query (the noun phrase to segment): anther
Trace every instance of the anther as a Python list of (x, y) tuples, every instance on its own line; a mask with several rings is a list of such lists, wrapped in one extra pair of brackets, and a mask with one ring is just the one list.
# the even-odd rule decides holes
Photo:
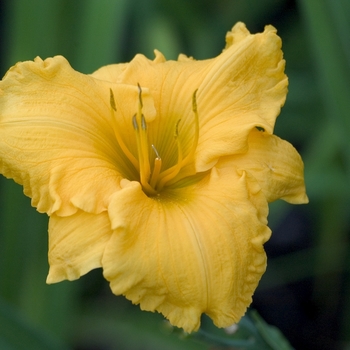
[(112, 89), (110, 89), (110, 104), (113, 110), (115, 111), (117, 110), (116, 107), (114, 96)]
[(139, 92), (139, 100), (141, 108), (143, 107), (142, 96), (142, 89), (139, 83), (137, 83)]
[[(142, 87), (137, 83), (138, 91), (138, 108), (137, 112), (132, 118), (132, 124), (135, 131), (138, 157), (138, 169), (140, 176), (140, 182), (145, 193), (151, 196), (156, 195), (166, 186), (171, 185), (188, 175), (188, 168), (181, 174), (181, 170), (190, 163), (194, 159), (199, 137), (199, 119), (196, 100), (197, 90), (195, 90), (192, 96), (193, 126), (193, 140), (192, 145), (186, 145), (186, 155), (183, 154), (182, 140), (185, 136), (178, 137), (182, 131), (180, 127), (181, 118), (177, 120), (174, 126), (173, 136), (177, 147), (177, 161), (171, 166), (166, 169), (162, 169), (162, 160), (158, 151), (154, 144), (150, 144), (155, 156), (151, 157), (149, 153), (150, 149), (148, 141), (148, 128), (146, 119), (142, 112), (143, 105), (142, 96)], [(114, 97), (112, 91), (110, 91), (110, 103), (113, 110), (116, 109)], [(154, 158), (152, 166), (150, 163), (150, 158)], [(187, 142), (187, 130), (185, 137)]]
[(198, 89), (196, 89), (192, 96), (192, 108), (194, 116), (194, 138), (192, 147), (189, 153), (183, 158), (182, 148), (180, 142), (178, 138), (178, 128), (180, 121), (179, 119), (175, 126), (174, 137), (177, 142), (178, 158), (177, 164), (168, 169), (164, 171), (160, 174), (158, 183), (156, 188), (160, 191), (166, 184), (171, 184), (172, 180), (176, 178), (182, 168), (188, 164), (193, 158), (198, 144), (199, 132), (199, 121), (197, 107), (196, 96)]
[[(137, 159), (135, 157), (130, 151), (124, 142), (121, 134), (119, 128), (115, 128), (115, 135), (118, 143), (123, 152), (129, 160), (133, 165), (138, 172), (139, 170), (139, 163)], [(111, 88), (110, 89), (110, 97), (111, 115), (113, 119), (115, 117), (113, 113), (117, 112), (115, 100), (113, 92)], [(136, 118), (135, 116), (136, 127), (138, 127), (137, 124)], [(134, 120), (133, 124), (135, 128)]]
[(193, 94), (192, 99), (192, 109), (194, 113), (197, 113), (197, 107), (196, 96), (198, 89), (196, 89)]
[(143, 114), (141, 114), (141, 126), (142, 130), (146, 130), (145, 131), (147, 130), (147, 126), (145, 118)]
[(132, 119), (132, 123), (135, 130), (138, 131), (139, 129), (139, 127), (137, 121), (136, 115), (134, 115)]
[(178, 127), (181, 120), (180, 118), (176, 123), (175, 128), (174, 137), (177, 138), (178, 136)]

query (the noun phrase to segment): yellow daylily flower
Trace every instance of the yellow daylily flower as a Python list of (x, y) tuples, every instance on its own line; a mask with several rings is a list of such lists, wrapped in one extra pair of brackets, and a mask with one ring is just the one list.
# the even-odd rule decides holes
[(271, 236), (267, 224), (268, 202), (281, 198), (292, 203), (307, 203), (304, 185), (302, 160), (293, 146), (273, 134), (274, 123), (286, 98), (287, 85), (280, 39), (272, 26), (267, 26), (262, 34), (251, 35), (243, 23), (237, 23), (227, 35), (225, 50), (216, 58), (199, 61), (180, 55), (177, 61), (167, 61), (157, 50), (153, 61), (139, 54), (129, 63), (105, 66), (90, 75), (84, 75), (72, 69), (62, 56), (19, 63), (10, 69), (0, 83), (0, 172), (22, 185), (38, 211), (49, 215), (49, 283), (76, 279), (93, 269), (101, 266), (114, 294), (122, 294), (145, 310), (162, 312), (172, 324), (191, 332), (198, 329), (202, 312), (208, 314), (217, 326), (225, 327), (239, 321), (251, 302), (253, 293), (266, 267), (266, 258), (263, 245)]

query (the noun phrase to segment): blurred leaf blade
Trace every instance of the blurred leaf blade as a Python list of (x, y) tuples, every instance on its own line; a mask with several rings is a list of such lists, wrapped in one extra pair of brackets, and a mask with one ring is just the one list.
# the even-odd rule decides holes
[(79, 71), (86, 73), (91, 73), (104, 65), (115, 63), (116, 60), (121, 57), (122, 52), (123, 28), (128, 17), (128, 12), (130, 8), (130, 1), (126, 0), (106, 0), (102, 1), (88, 0), (80, 0), (79, 11), (81, 18), (80, 24), (77, 28), (77, 47), (75, 48), (74, 63)]
[[(47, 332), (51, 332), (58, 337), (67, 338), (69, 325), (67, 321), (75, 310), (72, 306), (75, 298), (78, 285), (72, 284), (62, 284), (55, 286), (47, 286), (45, 280), (48, 269), (47, 256), (47, 216), (36, 212), (30, 205), (30, 200), (24, 196), (22, 187), (9, 180), (1, 178), (0, 215), (0, 226), (1, 230), (0, 243), (0, 294), (3, 298), (23, 311), (31, 322), (42, 326)], [(5, 18), (7, 26), (5, 41), (9, 43), (4, 60), (8, 66), (18, 61), (30, 60), (39, 55), (44, 58), (60, 53), (64, 41), (61, 34), (62, 14), (67, 1), (55, 0), (50, 1), (40, 0), (34, 0), (30, 2), (18, 0), (6, 3), (6, 14)]]
[(0, 300), (0, 343), (1, 349), (22, 350), (68, 350), (69, 348), (58, 339), (53, 336), (46, 331), (40, 329), (27, 320), (16, 310), (2, 300)]
[[(315, 247), (284, 255), (274, 261), (270, 258), (266, 277), (273, 276), (262, 281), (261, 287), (269, 293), (270, 289), (317, 278), (322, 284), (308, 304), (313, 305), (321, 316), (326, 315), (326, 300), (314, 297), (333, 290), (324, 280), (330, 274), (337, 277), (350, 271), (343, 266), (347, 253), (347, 245), (343, 243), (344, 233), (349, 226), (345, 216), (340, 217), (349, 204), (350, 192), (348, 184), (349, 174), (348, 115), (349, 105), (347, 101), (349, 58), (349, 20), (350, 2), (346, 0), (300, 0), (300, 6), (311, 33), (309, 44), (305, 45), (306, 30), (300, 24), (299, 14), (293, 7), (294, 1), (270, 0), (257, 4), (255, 0), (221, 0), (214, 2), (207, 0), (188, 1), (184, 0), (106, 0), (102, 1), (90, 0), (11, 0), (6, 3), (6, 27), (10, 35), (3, 55), (7, 66), (39, 55), (43, 58), (62, 53), (77, 71), (89, 73), (103, 65), (130, 59), (139, 51), (152, 59), (154, 47), (164, 51), (166, 58), (175, 58), (180, 51), (197, 59), (213, 57), (223, 49), (225, 34), (238, 19), (244, 22), (252, 33), (262, 31), (264, 24), (274, 24), (282, 38), (290, 84), (290, 95), (277, 122), (276, 135), (281, 130), (306, 155), (305, 160), (307, 189), (311, 200), (310, 211), (317, 220), (310, 234), (316, 242)], [(31, 322), (45, 326), (46, 330), (65, 340), (74, 341), (74, 334), (79, 333), (78, 342), (88, 338), (101, 345), (106, 336), (113, 345), (124, 342), (128, 349), (135, 349), (139, 344), (160, 349), (173, 342), (158, 329), (147, 327), (154, 322), (162, 322), (155, 318), (142, 317), (145, 313), (137, 309), (129, 318), (118, 310), (107, 315), (107, 310), (80, 312), (89, 304), (99, 307), (99, 301), (107, 295), (96, 287), (92, 299), (83, 299), (84, 283), (99, 284), (91, 273), (79, 281), (49, 286), (44, 285), (47, 266), (46, 216), (35, 213), (19, 187), (1, 178), (1, 205), (4, 210), (1, 217), (0, 258), (0, 294), (26, 314)], [(286, 205), (275, 214), (271, 211), (269, 223), (281, 223), (290, 207)], [(202, 348), (204, 347), (174, 342), (174, 348)], [(120, 299), (113, 297), (108, 301), (107, 309), (119, 303)], [(319, 78), (323, 94), (321, 98), (314, 76)], [(0, 339), (0, 349), (10, 346), (6, 340)], [(342, 327), (348, 329), (350, 311)], [(310, 59), (309, 48), (314, 47), (314, 56)], [(278, 301), (274, 300), (271, 307), (272, 311)], [(331, 202), (334, 206), (333, 210), (327, 210)], [(309, 324), (318, 322), (310, 317)], [(323, 331), (328, 334), (328, 326)], [(142, 336), (137, 339), (138, 331)]]
[[(305, 21), (309, 29), (310, 41), (314, 50), (314, 59), (317, 64), (320, 80), (323, 87), (324, 98), (329, 109), (330, 116), (338, 121), (338, 126), (345, 128), (347, 135), (350, 131), (350, 119), (348, 115), (350, 104), (348, 93), (350, 90), (350, 63), (347, 59), (346, 53), (348, 49), (343, 47), (342, 42), (339, 38), (336, 28), (339, 27), (344, 28), (348, 26), (349, 14), (344, 15), (338, 13), (336, 17), (330, 15), (330, 7), (335, 12), (341, 12), (347, 8), (331, 6), (332, 1), (324, 0), (314, 0), (304, 1), (300, 0), (299, 3), (305, 17)], [(335, 22), (341, 22), (338, 26)]]

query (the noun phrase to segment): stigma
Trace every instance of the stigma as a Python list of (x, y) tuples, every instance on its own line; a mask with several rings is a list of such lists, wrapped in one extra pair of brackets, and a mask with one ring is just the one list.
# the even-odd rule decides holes
[[(132, 154), (124, 142), (120, 134), (116, 135), (119, 146), (135, 169), (139, 175), (138, 181), (139, 181), (145, 194), (152, 196), (158, 195), (165, 187), (181, 179), (186, 176), (181, 176), (181, 170), (192, 161), (193, 161), (198, 142), (199, 132), (199, 124), (196, 99), (197, 89), (192, 95), (193, 129), (193, 141), (189, 151), (184, 156), (183, 148), (179, 139), (179, 127), (182, 119), (178, 119), (174, 126), (169, 126), (174, 128), (173, 137), (173, 141), (176, 145), (177, 155), (177, 160), (175, 164), (167, 168), (163, 168), (162, 158), (158, 151), (157, 146), (149, 142), (148, 135), (148, 127), (143, 111), (142, 89), (138, 83), (138, 105), (136, 113), (132, 116), (131, 121), (132, 127), (134, 131), (137, 151), (137, 155)], [(110, 88), (110, 104), (112, 113), (116, 113), (116, 107), (113, 92)]]

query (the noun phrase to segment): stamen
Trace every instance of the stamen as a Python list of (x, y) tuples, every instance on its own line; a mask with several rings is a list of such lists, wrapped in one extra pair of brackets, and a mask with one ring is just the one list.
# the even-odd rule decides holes
[(139, 83), (137, 83), (139, 92), (139, 113), (141, 108), (142, 109), (143, 108), (142, 95), (142, 89)]
[(161, 169), (162, 162), (158, 152), (154, 145), (152, 143), (152, 148), (156, 155), (156, 157), (154, 161), (154, 165), (153, 170), (150, 181), (150, 185), (153, 189), (156, 186)]
[[(199, 138), (199, 121), (196, 98), (197, 90), (193, 93), (192, 100), (192, 109), (194, 116), (194, 132), (193, 143), (184, 159), (183, 151), (179, 136), (179, 127), (181, 119), (176, 122), (173, 135), (177, 148), (177, 163), (162, 172), (162, 160), (156, 147), (152, 144), (150, 145), (156, 155), (151, 169), (150, 161), (148, 137), (147, 129), (148, 129), (146, 118), (142, 113), (143, 104), (142, 97), (142, 87), (137, 83), (139, 93), (138, 96), (138, 108), (137, 112), (132, 118), (132, 124), (135, 131), (136, 137), (138, 157), (138, 166), (140, 177), (140, 182), (144, 192), (148, 195), (152, 196), (160, 192), (164, 186), (171, 184), (186, 176), (189, 172), (187, 171), (180, 173), (184, 167), (193, 161)], [(112, 110), (116, 110), (113, 93), (111, 90), (111, 97), (110, 101)], [(123, 142), (120, 147), (123, 148)]]
[(174, 138), (176, 141), (177, 145), (178, 157), (177, 162), (175, 165), (161, 173), (159, 178), (159, 182), (157, 188), (159, 190), (161, 190), (167, 182), (176, 176), (180, 171), (183, 158), (182, 154), (183, 156), (181, 145), (179, 141), (178, 134), (178, 127), (181, 120), (180, 118), (175, 125)]
[(140, 175), (140, 181), (143, 186), (146, 186), (146, 183), (148, 183), (149, 175), (149, 173), (147, 173), (147, 168), (150, 166), (145, 163), (148, 161), (148, 154), (146, 155), (148, 152), (147, 148), (145, 153), (142, 137), (142, 131), (139, 126), (136, 115), (134, 115), (132, 119), (132, 123), (134, 128), (136, 132), (136, 138), (138, 154), (139, 159)]
[(146, 131), (147, 130), (147, 126), (145, 118), (143, 114), (141, 114), (141, 128)]
[(180, 118), (176, 123), (175, 128), (174, 137), (177, 138), (178, 136), (178, 127), (181, 120)]
[(149, 159), (149, 155), (147, 131), (147, 124), (144, 116), (142, 113), (142, 108), (143, 104), (142, 99), (142, 89), (138, 83), (139, 95), (139, 99), (138, 110), (137, 114), (133, 116), (132, 123), (136, 133), (137, 148), (138, 152), (139, 162), (140, 182), (144, 190), (149, 194), (156, 194), (156, 192), (149, 183), (151, 173)]
[(136, 115), (134, 115), (132, 119), (132, 123), (135, 130), (138, 131), (139, 131), (138, 123), (137, 122)]
[(181, 145), (178, 139), (178, 127), (180, 120), (176, 123), (174, 136), (177, 142), (178, 156), (178, 161), (176, 165), (168, 169), (160, 174), (160, 179), (157, 188), (158, 192), (160, 190), (168, 183), (176, 177), (182, 168), (192, 161), (197, 147), (199, 136), (199, 118), (197, 108), (196, 96), (198, 89), (193, 93), (192, 100), (192, 108), (194, 115), (194, 139), (193, 144), (191, 150), (183, 160), (183, 157)]
[(110, 87), (110, 104), (113, 110), (115, 111), (117, 110), (116, 107), (114, 96), (112, 89)]
[[(121, 136), (118, 131), (120, 131), (119, 130), (115, 128), (115, 135), (118, 143), (123, 152), (138, 172), (139, 170), (139, 164), (137, 160), (134, 156), (129, 150), (126, 146)], [(110, 89), (110, 101), (112, 120), (114, 117), (114, 112), (116, 112), (117, 111), (114, 96), (112, 89)]]
[(197, 108), (196, 96), (198, 89), (196, 89), (193, 94), (192, 99), (192, 108), (194, 115), (194, 124), (195, 130), (194, 135), (194, 139), (192, 147), (191, 152), (185, 157), (183, 166), (189, 162), (187, 161), (193, 159), (198, 143), (199, 135), (199, 118)]

